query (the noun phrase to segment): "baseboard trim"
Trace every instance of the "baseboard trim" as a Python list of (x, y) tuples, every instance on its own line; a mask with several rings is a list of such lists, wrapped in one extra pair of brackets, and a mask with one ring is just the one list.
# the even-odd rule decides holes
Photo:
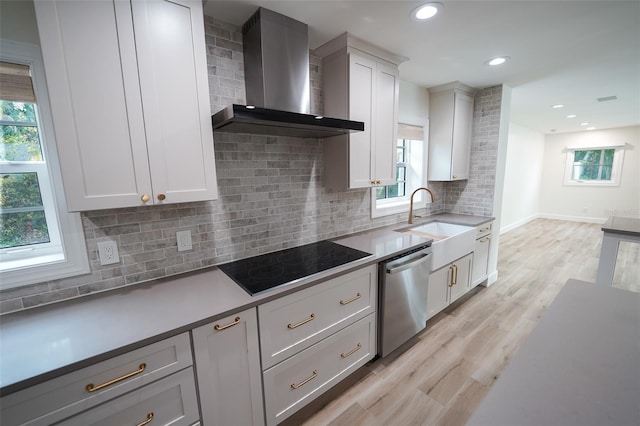
[(602, 224), (606, 222), (607, 218), (588, 217), (580, 216), (559, 215), (555, 214), (538, 214), (537, 217), (539, 218), (557, 220), (576, 222), (591, 223), (597, 223)]
[(532, 215), (528, 217), (527, 217), (500, 229), (500, 235), (510, 231), (526, 224), (533, 220), (537, 219), (540, 216), (536, 215)]

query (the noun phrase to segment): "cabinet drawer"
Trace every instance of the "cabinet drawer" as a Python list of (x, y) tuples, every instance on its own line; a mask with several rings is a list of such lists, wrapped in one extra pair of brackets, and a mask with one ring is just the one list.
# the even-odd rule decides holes
[(268, 368), (374, 311), (376, 307), (377, 281), (377, 269), (375, 264), (267, 303), (258, 307), (262, 363), (263, 369)]
[(147, 421), (149, 426), (156, 425), (189, 426), (199, 420), (196, 392), (192, 368), (188, 368), (177, 373), (112, 400), (104, 404), (77, 415), (60, 423), (61, 426), (85, 426), (140, 425)]
[(324, 392), (374, 357), (376, 352), (375, 331), (375, 313), (366, 317), (307, 349), (264, 372), (264, 383), (267, 424), (276, 424), (289, 416)]
[(476, 239), (484, 237), (484, 236), (488, 235), (492, 232), (492, 228), (493, 222), (489, 222), (484, 224), (477, 227), (477, 232)]
[[(192, 357), (188, 332), (144, 347), (76, 371), (6, 396), (2, 398), (2, 422), (5, 426), (26, 424), (33, 425), (48, 425), (104, 402), (191, 365)], [(86, 390), (90, 384), (96, 390), (90, 391)]]

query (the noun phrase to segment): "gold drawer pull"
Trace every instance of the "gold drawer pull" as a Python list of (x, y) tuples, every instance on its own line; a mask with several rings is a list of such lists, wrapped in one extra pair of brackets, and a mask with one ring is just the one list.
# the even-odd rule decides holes
[(453, 265), (450, 265), (449, 268), (451, 273), (450, 280), (448, 285), (449, 287), (453, 287), (454, 283), (454, 269)]
[(487, 228), (483, 228), (478, 231), (480, 232), (486, 232), (490, 230), (492, 228), (488, 227)]
[(315, 319), (315, 314), (313, 313), (311, 313), (310, 317), (296, 324), (293, 324), (289, 323), (287, 327), (289, 328), (287, 329), (293, 329), (298, 327)]
[(240, 321), (241, 320), (240, 317), (236, 317), (233, 322), (230, 323), (222, 326), (218, 324), (215, 325), (214, 328), (216, 331), (220, 331), (228, 328), (238, 324)]
[(358, 292), (354, 297), (348, 300), (340, 300), (340, 304), (342, 305), (346, 305), (360, 298), (361, 298), (361, 293)]
[(490, 237), (486, 237), (480, 240), (478, 241), (482, 243), (489, 241), (492, 238)]
[(148, 424), (152, 421), (154, 417), (154, 413), (153, 412), (149, 412), (146, 417), (146, 420), (137, 424), (136, 426), (144, 426)]
[(146, 363), (141, 363), (138, 369), (122, 376), (99, 385), (95, 386), (91, 383), (86, 385), (85, 389), (89, 392), (92, 393), (122, 381), (139, 374), (143, 372), (146, 368)]
[(317, 370), (314, 370), (311, 376), (307, 378), (298, 384), (294, 384), (296, 383), (290, 385), (292, 389), (297, 389), (307, 383), (313, 379), (318, 376)]
[(353, 354), (362, 348), (362, 347), (361, 343), (356, 344), (358, 345), (354, 349), (347, 353), (341, 353), (341, 358), (346, 358)]

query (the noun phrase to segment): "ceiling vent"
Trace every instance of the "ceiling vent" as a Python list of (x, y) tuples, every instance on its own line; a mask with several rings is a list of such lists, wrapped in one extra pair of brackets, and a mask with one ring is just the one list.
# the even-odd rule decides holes
[(597, 98), (598, 103), (599, 102), (605, 102), (610, 101), (617, 100), (617, 96), (607, 96), (609, 97), (605, 97)]

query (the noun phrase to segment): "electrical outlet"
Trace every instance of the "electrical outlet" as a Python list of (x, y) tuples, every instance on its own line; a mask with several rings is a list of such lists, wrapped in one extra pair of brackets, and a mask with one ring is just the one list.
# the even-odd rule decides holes
[(115, 241), (108, 241), (104, 242), (98, 243), (98, 249), (100, 261), (101, 265), (106, 265), (118, 263), (120, 262), (117, 244)]
[(192, 246), (191, 231), (188, 230), (176, 232), (177, 246), (177, 251), (182, 251), (191, 250)]

